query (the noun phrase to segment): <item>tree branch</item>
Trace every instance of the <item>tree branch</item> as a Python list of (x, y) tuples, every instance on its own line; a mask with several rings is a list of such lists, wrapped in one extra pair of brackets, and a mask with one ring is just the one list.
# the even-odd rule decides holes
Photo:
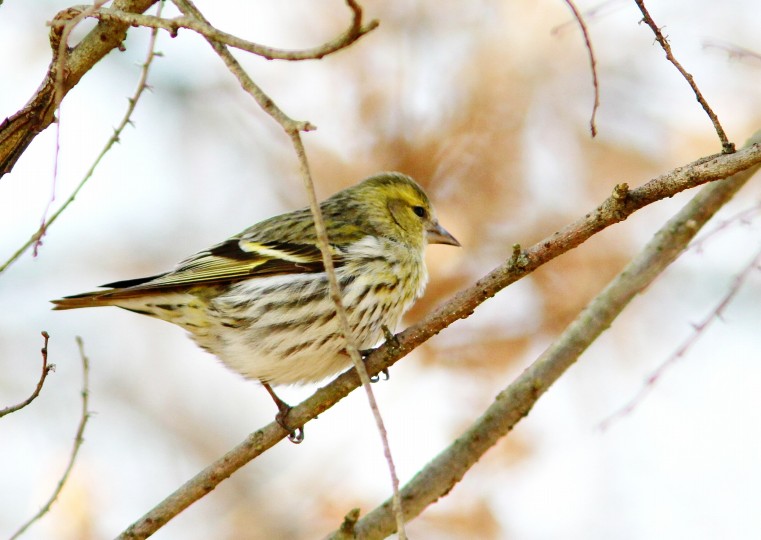
[(599, 426), (601, 430), (606, 430), (617, 420), (631, 413), (655, 387), (657, 383), (670, 367), (685, 356), (690, 349), (704, 336), (708, 327), (714, 322), (722, 317), (723, 313), (730, 304), (752, 272), (759, 270), (761, 266), (761, 250), (758, 250), (751, 260), (745, 266), (739, 274), (735, 276), (728, 290), (714, 308), (698, 323), (693, 323), (693, 331), (672, 354), (647, 376), (644, 383), (638, 392), (619, 409), (602, 421)]
[(222, 31), (209, 24), (207, 20), (201, 20), (197, 17), (185, 16), (169, 19), (155, 16), (129, 13), (121, 10), (110, 8), (101, 8), (87, 15), (103, 21), (117, 21), (135, 26), (141, 26), (167, 30), (172, 37), (176, 36), (180, 28), (189, 29), (217, 43), (246, 51), (270, 60), (275, 59), (293, 61), (319, 59), (352, 45), (356, 41), (379, 25), (378, 20), (373, 20), (366, 24), (362, 23), (362, 8), (353, 1), (346, 1), (353, 13), (353, 18), (348, 29), (336, 37), (317, 47), (301, 50), (288, 50), (270, 47), (245, 40), (231, 34)]
[[(61, 29), (57, 22), (70, 20), (77, 16), (78, 10), (70, 8), (58, 13), (51, 24), (51, 45), (53, 57), (42, 83), (34, 95), (20, 111), (0, 122), (0, 177), (11, 171), (16, 162), (36, 136), (54, 121), (54, 112), (57, 105), (57, 91), (59, 95), (58, 102), (75, 86), (87, 72), (111, 50), (122, 47), (129, 24), (117, 21), (100, 21), (72, 50), (64, 45), (65, 58), (59, 58), (59, 41), (61, 37)], [(113, 4), (114, 8), (127, 12), (143, 12), (157, 0), (115, 0)], [(59, 78), (61, 83), (57, 85)]]
[(42, 331), (42, 335), (44, 340), (43, 346), (41, 350), (42, 362), (42, 372), (35, 389), (27, 399), (20, 403), (0, 410), (0, 418), (4, 416), (15, 412), (27, 406), (39, 396), (45, 381), (50, 371), (55, 371), (55, 364), (48, 364), (48, 347), (49, 335), (46, 331)]
[(596, 66), (596, 58), (593, 50), (590, 36), (582, 15), (572, 0), (565, 0), (578, 24), (582, 33), (588, 53), (588, 55), (592, 77), (594, 96), (594, 101), (590, 121), (590, 128), (591, 136), (595, 137), (597, 133), (596, 122), (596, 114), (600, 104), (599, 84)]
[(399, 488), (399, 481), (389, 442), (386, 428), (371, 386), (371, 381), (364, 364), (352, 333), (345, 307), (343, 303), (341, 290), (335, 272), (329, 241), (320, 207), (316, 196), (304, 146), (298, 131), (291, 131), (289, 135), (296, 151), (315, 224), (319, 246), (328, 279), (330, 296), (334, 303), (340, 330), (344, 337), (347, 352), (352, 362), (367, 396), (368, 402), (381, 440), (384, 457), (388, 466), (392, 490), (392, 508), (399, 540), (407, 540), (402, 504)]
[[(501, 439), (523, 418), (527, 415), (541, 396), (613, 322), (633, 298), (642, 291), (682, 253), (699, 230), (751, 177), (761, 167), (760, 163), (724, 181), (715, 183), (704, 188), (678, 213), (661, 228), (647, 245), (578, 316), (549, 348), (511, 384), (497, 395), (496, 399), (471, 427), (420, 471), (402, 489), (405, 517), (408, 521), (417, 516), (428, 506), (447, 494), (484, 453)], [(395, 523), (389, 500), (354, 523), (353, 531), (347, 532), (346, 522), (328, 538), (332, 540), (347, 540), (353, 538), (368, 540), (385, 538), (394, 532)]]
[[(248, 75), (225, 45), (207, 37), (207, 41), (223, 61), (228, 68), (236, 77), (244, 90), (251, 95), (260, 107), (288, 132), (293, 131), (309, 131), (316, 128), (308, 122), (293, 120), (278, 107), (274, 102)], [(208, 25), (208, 22), (200, 12), (191, 2), (183, 0), (173, 0), (175, 4), (182, 13), (188, 17), (194, 18)]]
[(634, 0), (643, 15), (643, 21), (650, 27), (654, 34), (657, 42), (660, 44), (665, 53), (668, 60), (673, 64), (688, 83), (695, 94), (698, 101), (712, 122), (721, 142), (724, 153), (731, 153), (735, 151), (735, 145), (729, 141), (719, 121), (717, 116), (706, 101), (696, 83), (693, 76), (687, 72), (674, 56), (668, 41), (664, 36), (646, 8), (643, 0)]
[[(662, 175), (631, 191), (625, 183), (617, 186), (612, 196), (582, 218), (524, 251), (515, 245), (512, 257), (470, 287), (460, 292), (417, 324), (400, 333), (392, 343), (385, 343), (368, 356), (365, 362), (368, 373), (372, 376), (389, 367), (419, 345), (457, 320), (469, 316), (477, 306), (501, 290), (547, 262), (579, 245), (601, 230), (625, 219), (640, 208), (688, 189), (716, 180), (722, 179), (761, 163), (761, 146), (756, 144), (732, 154), (720, 154), (706, 157)], [(122, 533), (119, 539), (137, 539), (146, 538), (191, 504), (209, 492), (238, 469), (283, 439), (288, 433), (275, 421), (249, 435), (245, 440), (184, 484)], [(360, 382), (355, 370), (351, 369), (336, 378), (290, 411), (288, 419), (296, 425), (303, 425), (327, 410), (359, 386)], [(498, 404), (514, 402), (518, 393), (536, 399), (541, 393), (535, 383), (522, 377), (517, 386), (513, 386), (498, 399)], [(524, 414), (515, 408), (513, 424)], [(481, 417), (493, 422), (497, 420), (487, 414)], [(731, 184), (727, 181), (716, 185)], [(508, 421), (500, 419), (501, 425)]]
[(158, 55), (155, 49), (158, 30), (154, 29), (151, 34), (146, 58), (142, 66), (137, 86), (132, 96), (128, 98), (128, 105), (121, 120), (99, 154), (71, 194), (51, 216), (41, 224), (38, 230), (34, 232), (26, 242), (12, 254), (10, 258), (0, 265), (0, 275), (33, 245), (36, 247), (41, 241), (47, 230), (74, 201), (81, 190), (93, 175), (100, 162), (115, 144), (120, 141), (121, 134), (128, 125), (132, 124), (132, 116), (139, 100), (148, 86), (147, 81), (149, 70), (153, 61)]
[(47, 501), (34, 516), (29, 519), (11, 536), (9, 540), (14, 540), (21, 536), (31, 525), (40, 520), (43, 516), (49, 512), (51, 507), (56, 501), (68, 479), (76, 460), (79, 451), (84, 440), (83, 438), (84, 430), (90, 415), (88, 410), (89, 394), (89, 360), (85, 354), (83, 342), (81, 338), (77, 336), (77, 340), (82, 366), (82, 372), (83, 380), (81, 394), (81, 411), (80, 418), (67, 465), (53, 492)]

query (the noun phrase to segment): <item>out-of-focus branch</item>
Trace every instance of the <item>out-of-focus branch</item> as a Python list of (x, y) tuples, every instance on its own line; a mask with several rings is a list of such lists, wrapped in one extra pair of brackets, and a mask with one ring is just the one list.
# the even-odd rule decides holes
[[(468, 317), (476, 307), (501, 290), (549, 261), (579, 245), (598, 232), (625, 219), (641, 208), (685, 190), (716, 180), (723, 179), (761, 163), (761, 146), (756, 144), (735, 153), (709, 156), (660, 176), (638, 188), (630, 190), (625, 184), (617, 186), (612, 196), (580, 219), (524, 251), (514, 245), (513, 256), (468, 288), (457, 294), (417, 324), (400, 333), (392, 343), (385, 343), (368, 356), (365, 362), (369, 375), (373, 376), (388, 368), (412, 350), (457, 320)], [(252, 433), (242, 442), (179, 488), (122, 533), (120, 539), (146, 538), (191, 504), (208, 493), (238, 469), (273, 446), (289, 433), (279, 425), (274, 422)], [(323, 413), (360, 385), (356, 371), (352, 369), (342, 374), (291, 410), (288, 419), (295, 425), (303, 425)], [(516, 393), (536, 399), (541, 393), (538, 380), (521, 379), (521, 383), (502, 395), (498, 401), (502, 405), (514, 401)], [(521, 409), (514, 409), (514, 423), (522, 416)], [(522, 407), (530, 407), (532, 403), (523, 402)], [(487, 414), (484, 419), (496, 421)], [(508, 421), (499, 419), (500, 425)], [(405, 513), (411, 511), (405, 505)], [(540, 365), (547, 365), (544, 359)]]
[(666, 372), (670, 368), (678, 361), (682, 359), (706, 332), (707, 328), (714, 322), (721, 318), (724, 312), (738, 293), (742, 285), (754, 271), (761, 269), (761, 251), (759, 249), (738, 275), (736, 275), (728, 289), (716, 306), (699, 322), (692, 324), (693, 328), (691, 333), (672, 354), (647, 376), (644, 383), (638, 392), (625, 404), (618, 410), (609, 416), (600, 423), (600, 429), (606, 430), (616, 421), (632, 412), (655, 387), (657, 383)]
[[(452, 489), (481, 456), (528, 414), (539, 398), (613, 322), (634, 297), (645, 289), (687, 248), (691, 240), (700, 229), (751, 177), (761, 166), (760, 162), (726, 180), (706, 186), (678, 213), (665, 224), (645, 247), (576, 318), (550, 347), (510, 385), (498, 394), (491, 406), (475, 421), (473, 425), (412, 478), (402, 490), (406, 520), (410, 520)], [(395, 524), (390, 508), (390, 500), (354, 523), (353, 530), (347, 533), (345, 524), (327, 538), (334, 540), (347, 540), (358, 537), (364, 540), (382, 539), (393, 533)]]
[(27, 399), (20, 403), (5, 408), (0, 411), (0, 418), (4, 416), (15, 412), (27, 406), (36, 399), (39, 395), (49, 372), (55, 370), (55, 364), (48, 364), (48, 347), (49, 335), (46, 331), (42, 331), (42, 335), (44, 340), (43, 346), (41, 350), (42, 362), (42, 372), (35, 389)]
[[(51, 31), (51, 46), (53, 53), (53, 58), (42, 83), (34, 95), (20, 111), (0, 122), (0, 177), (11, 171), (16, 162), (36, 136), (53, 122), (58, 92), (59, 102), (81, 79), (87, 72), (111, 50), (122, 47), (129, 24), (118, 21), (101, 21), (71, 50), (64, 44), (64, 58), (60, 58), (59, 51), (61, 28), (55, 23), (73, 19), (80, 12), (68, 9), (58, 13), (54, 19)], [(157, 0), (114, 0), (113, 7), (122, 11), (140, 13), (147, 9)]]
[(206, 21), (190, 16), (184, 16), (170, 19), (147, 15), (137, 14), (109, 8), (101, 8), (88, 15), (103, 21), (118, 21), (135, 26), (141, 26), (167, 30), (174, 38), (180, 28), (189, 29), (202, 35), (209, 40), (258, 55), (267, 59), (274, 59), (294, 61), (315, 59), (319, 59), (352, 45), (356, 41), (379, 25), (377, 19), (365, 24), (362, 20), (362, 9), (356, 2), (346, 1), (352, 12), (353, 18), (348, 29), (334, 38), (316, 47), (302, 50), (288, 50), (270, 47), (245, 40), (215, 28)]
[(50, 509), (57, 499), (67, 481), (72, 470), (79, 451), (84, 441), (83, 436), (84, 430), (90, 415), (88, 408), (89, 400), (89, 361), (84, 351), (84, 346), (81, 337), (76, 337), (82, 365), (83, 378), (81, 394), (81, 411), (80, 418), (75, 436), (73, 445), (67, 465), (53, 492), (45, 504), (41, 507), (39, 511), (21, 526), (9, 539), (14, 540), (21, 536), (28, 528), (48, 513)]
[(662, 33), (646, 8), (643, 0), (635, 0), (636, 3), (643, 15), (643, 21), (650, 27), (654, 34), (657, 41), (664, 51), (668, 60), (673, 64), (688, 83), (695, 94), (698, 101), (712, 122), (721, 142), (724, 153), (731, 153), (735, 151), (735, 144), (729, 141), (721, 125), (717, 116), (708, 104), (690, 73), (686, 71), (673, 54), (671, 47), (668, 41)]

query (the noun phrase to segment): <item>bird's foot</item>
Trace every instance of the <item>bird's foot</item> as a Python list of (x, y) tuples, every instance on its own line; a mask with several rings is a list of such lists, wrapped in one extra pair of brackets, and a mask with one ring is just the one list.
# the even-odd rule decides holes
[(301, 443), (304, 439), (304, 426), (299, 426), (294, 428), (289, 425), (287, 421), (287, 418), (292, 408), (291, 406), (280, 398), (276, 394), (269, 384), (263, 381), (261, 381), (263, 387), (265, 388), (276, 405), (278, 409), (275, 419), (278, 424), (289, 433), (288, 438), (289, 441), (295, 444)]

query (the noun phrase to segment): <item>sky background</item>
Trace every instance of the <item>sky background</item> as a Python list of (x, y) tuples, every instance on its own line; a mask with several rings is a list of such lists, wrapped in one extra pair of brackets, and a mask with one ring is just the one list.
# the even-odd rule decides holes
[[(0, 407), (23, 400), (39, 376), (42, 329), (50, 332), (50, 360), (57, 368), (32, 406), (0, 419), (0, 536), (8, 536), (47, 499), (66, 464), (80, 412), (81, 366), (74, 336), (82, 336), (91, 363), (90, 418), (77, 464), (56, 506), (25, 538), (94, 539), (113, 537), (193, 475), (275, 416), (265, 391), (228, 370), (193, 344), (178, 327), (116, 309), (51, 312), (49, 300), (111, 282), (166, 271), (176, 262), (267, 217), (307, 205), (295, 155), (283, 131), (245, 94), (202, 38), (182, 29), (174, 40), (161, 33), (149, 85), (126, 131), (71, 207), (49, 230), (36, 258), (27, 253), (0, 276)], [(381, 170), (401, 170), (424, 184), (444, 224), (464, 247), (429, 247), (430, 288), (404, 322), (408, 325), (509, 257), (514, 243), (529, 246), (590, 211), (621, 181), (633, 186), (720, 149), (718, 137), (685, 82), (664, 57), (632, 1), (581, 2), (597, 57), (601, 104), (594, 140), (588, 126), (593, 96), (586, 48), (564, 1), (385, 2), (370, 0), (362, 5), (382, 25), (348, 49), (318, 62), (275, 62), (235, 53), (253, 78), (291, 116), (319, 127), (304, 138), (320, 198)], [(512, 433), (489, 452), (448, 495), (408, 526), (410, 537), (446, 539), (749, 539), (761, 537), (761, 276), (754, 270), (726, 311), (662, 377), (635, 410), (603, 431), (599, 425), (637, 394), (649, 374), (673, 354), (723, 298), (759, 246), (761, 191), (756, 178), (705, 229), (718, 231), (689, 251), (646, 291), (549, 391)], [(506, 289), (391, 368), (391, 380), (374, 386), (403, 484), (463, 431), (694, 193), (685, 193), (645, 209)], [(306, 441), (298, 447), (283, 441), (173, 520), (154, 538), (319, 538), (336, 528), (351, 507), (371, 510), (391, 494), (378, 436), (363, 392), (356, 392), (306, 427)], [(149, 31), (132, 28), (123, 53), (112, 52), (66, 97), (61, 114), (58, 174), (54, 187), (55, 126), (40, 134), (0, 185), (0, 260), (5, 260), (36, 231), (54, 189), (56, 209), (77, 185), (123, 115), (146, 53)], [(738, 146), (761, 126), (761, 12), (754, 1), (684, 1), (650, 2), (650, 11)], [(298, 48), (319, 44), (346, 28), (350, 15), (343, 2), (278, 1), (198, 2), (211, 23), (228, 32), (271, 46)], [(13, 114), (35, 93), (50, 60), (46, 21), (70, 4), (59, 1), (7, 2), (0, 9), (0, 118)], [(294, 404), (316, 390), (313, 386), (278, 390)]]

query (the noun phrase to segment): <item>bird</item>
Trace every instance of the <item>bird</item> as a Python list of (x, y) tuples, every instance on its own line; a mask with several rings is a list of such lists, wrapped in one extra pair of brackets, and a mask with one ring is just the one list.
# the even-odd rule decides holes
[[(352, 364), (338, 323), (311, 209), (307, 207), (266, 219), (209, 248), (184, 259), (170, 271), (148, 277), (118, 281), (101, 286), (107, 289), (70, 296), (52, 301), (55, 310), (113, 306), (166, 321), (184, 328), (201, 348), (215, 355), (224, 365), (248, 379), (260, 381), (278, 407), (277, 422), (289, 432), (292, 442), (303, 440), (303, 425), (295, 429), (286, 422), (290, 406), (276, 395), (271, 386), (316, 383), (347, 368)], [(397, 172), (382, 172), (338, 192), (320, 203), (331, 255), (354, 343), (360, 351), (378, 344), (423, 293), (429, 278), (423, 253), (427, 244), (461, 245), (439, 222), (428, 195), (410, 176)]]

